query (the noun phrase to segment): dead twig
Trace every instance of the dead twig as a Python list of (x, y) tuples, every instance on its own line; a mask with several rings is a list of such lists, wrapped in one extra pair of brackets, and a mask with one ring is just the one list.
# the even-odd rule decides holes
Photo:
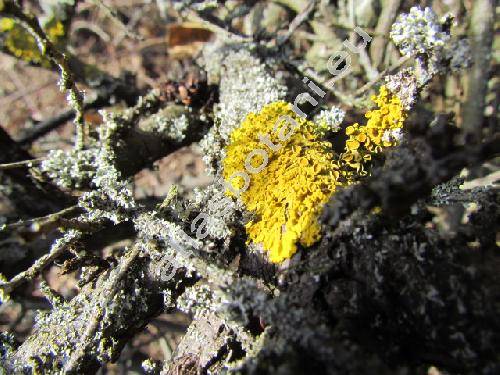
[(474, 2), (469, 32), (472, 44), (472, 50), (473, 66), (469, 72), (468, 77), (468, 87), (466, 97), (466, 101), (463, 107), (463, 126), (466, 138), (479, 139), (481, 134), (481, 126), (483, 122), (485, 99), (488, 83), (488, 77), (490, 69), (491, 52), (494, 33), (495, 13), (495, 5), (493, 0), (479, 0)]
[(45, 255), (40, 258), (30, 267), (25, 271), (21, 272), (9, 281), (0, 284), (0, 290), (3, 290), (6, 294), (10, 292), (21, 284), (34, 278), (53, 261), (63, 253), (67, 248), (67, 246), (81, 238), (83, 236), (83, 232), (73, 231), (55, 242), (54, 242), (48, 254)]
[(370, 49), (370, 55), (373, 66), (375, 68), (379, 67), (383, 59), (385, 52), (387, 42), (387, 38), (381, 37), (381, 35), (388, 35), (391, 27), (396, 17), (401, 4), (401, 0), (388, 0), (385, 4), (379, 17), (377, 25), (375, 30), (376, 34), (371, 44)]
[(300, 26), (311, 18), (315, 11), (316, 7), (319, 2), (318, 0), (311, 0), (301, 12), (296, 15), (296, 16), (289, 25), (288, 29), (284, 35), (278, 35), (276, 39), (276, 46), (279, 47), (285, 44), (291, 37)]
[(0, 230), (5, 231), (11, 231), (29, 227), (33, 229), (37, 232), (48, 225), (53, 226), (57, 226), (61, 219), (70, 214), (77, 212), (79, 209), (78, 205), (75, 205), (45, 216), (17, 222), (15, 223), (7, 224), (0, 228)]
[(234, 39), (241, 41), (250, 41), (253, 39), (248, 36), (243, 34), (212, 14), (206, 11), (188, 10), (188, 17), (197, 22), (200, 22), (206, 25), (209, 30), (219, 34), (223, 34), (229, 38)]
[(60, 88), (68, 91), (68, 100), (73, 107), (75, 112), (75, 117), (74, 122), (77, 129), (77, 135), (75, 143), (75, 148), (80, 149), (84, 147), (84, 141), (85, 125), (83, 115), (83, 93), (78, 90), (73, 74), (68, 66), (69, 62), (65, 54), (60, 52), (53, 44), (41, 27), (38, 20), (35, 16), (24, 12), (17, 2), (10, 0), (5, 0), (0, 14), (10, 16), (17, 20), (35, 39), (39, 48), (41, 55), (46, 56), (52, 64), (58, 68), (60, 72)]
[(0, 164), (0, 170), (5, 170), (18, 168), (27, 167), (29, 168), (39, 164), (45, 159), (43, 158), (37, 158), (39, 159), (22, 160), (24, 161), (14, 162), (10, 163)]
[(388, 74), (390, 74), (398, 69), (411, 59), (411, 57), (409, 56), (404, 56), (393, 66), (389, 68), (385, 69), (372, 79), (360, 88), (354, 93), (354, 97), (358, 97), (365, 94), (371, 88)]
[(131, 38), (139, 41), (143, 40), (143, 37), (129, 29), (129, 27), (123, 23), (120, 19), (119, 14), (113, 9), (106, 4), (101, 0), (92, 0), (94, 4), (95, 4), (105, 11), (105, 12), (123, 31), (127, 36)]

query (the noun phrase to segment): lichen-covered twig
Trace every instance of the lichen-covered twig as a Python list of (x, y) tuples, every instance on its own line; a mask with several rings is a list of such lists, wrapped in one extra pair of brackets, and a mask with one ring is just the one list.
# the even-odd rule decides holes
[(82, 149), (84, 145), (84, 139), (85, 125), (83, 115), (83, 95), (77, 88), (73, 74), (69, 68), (67, 57), (56, 48), (44, 32), (35, 16), (25, 13), (21, 7), (15, 1), (5, 0), (2, 9), (0, 9), (0, 13), (14, 18), (27, 30), (31, 33), (36, 40), (41, 54), (47, 57), (54, 66), (57, 66), (60, 72), (60, 83), (61, 89), (68, 91), (68, 100), (75, 110), (75, 123), (77, 130), (75, 145), (77, 149)]
[(79, 239), (83, 236), (83, 233), (75, 230), (71, 230), (62, 237), (54, 242), (48, 254), (45, 255), (38, 259), (31, 267), (17, 275), (9, 281), (0, 284), (0, 289), (7, 293), (8, 293), (24, 282), (31, 280), (35, 277), (53, 261), (58, 257), (66, 250), (68, 245)]
[(0, 164), (0, 170), (17, 169), (15, 168), (26, 167), (30, 167), (35, 166), (40, 163), (44, 159), (42, 158), (36, 158), (38, 159), (23, 160), (23, 161), (8, 163)]
[[(324, 215), (324, 220), (329, 226), (334, 227), (360, 210), (365, 213), (376, 207), (381, 208), (383, 212), (393, 215), (400, 215), (407, 212), (410, 206), (419, 199), (428, 195), (434, 186), (445, 182), (457, 174), (463, 168), (480, 164), (498, 155), (500, 148), (500, 140), (498, 136), (484, 142), (466, 146), (457, 146), (450, 134), (456, 133), (451, 126), (439, 124), (429, 129), (424, 136), (417, 136), (407, 144), (399, 147), (390, 158), (388, 163), (391, 167), (376, 170), (373, 175), (361, 184), (352, 187), (338, 193), (325, 208)], [(447, 139), (442, 142), (437, 141)]]
[(0, 230), (4, 230), (9, 231), (18, 230), (22, 228), (30, 228), (34, 231), (38, 232), (42, 228), (57, 226), (60, 220), (67, 215), (77, 212), (79, 209), (77, 205), (74, 205), (57, 212), (45, 216), (22, 221), (4, 225), (4, 227), (0, 226)]
[(134, 246), (130, 252), (131, 253), (125, 255), (123, 260), (119, 265), (119, 269), (112, 280), (108, 281), (109, 286), (104, 290), (105, 292), (102, 294), (103, 300), (100, 304), (103, 308), (102, 313), (97, 312), (83, 333), (82, 338), (77, 347), (73, 352), (70, 357), (64, 368), (65, 373), (71, 373), (76, 372), (81, 364), (80, 361), (85, 355), (88, 345), (93, 342), (93, 338), (100, 322), (102, 320), (108, 304), (109, 304), (121, 287), (121, 282), (126, 272), (128, 272), (130, 267), (140, 253), (140, 246)]
[(164, 300), (163, 293), (168, 291), (173, 303), (186, 287), (194, 283), (198, 278), (183, 269), (179, 271), (172, 280), (166, 281), (160, 277), (164, 266), (164, 257), (154, 258), (140, 255), (137, 247), (120, 259), (117, 266), (99, 275), (95, 282), (86, 284), (72, 300), (55, 307), (51, 312), (41, 316), (34, 330), (21, 346), (11, 351), (3, 360), (4, 368), (8, 371), (23, 369), (40, 371), (50, 373), (64, 369), (68, 373), (92, 373), (105, 363), (117, 359), (121, 350), (128, 340), (162, 310)]

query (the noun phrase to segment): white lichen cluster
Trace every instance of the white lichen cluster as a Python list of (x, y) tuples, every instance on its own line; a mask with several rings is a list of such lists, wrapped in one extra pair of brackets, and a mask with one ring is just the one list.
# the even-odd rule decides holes
[(315, 116), (314, 121), (319, 126), (320, 130), (327, 132), (338, 132), (346, 114), (345, 111), (333, 105), (330, 109), (320, 111), (318, 115)]
[(408, 68), (400, 71), (393, 75), (390, 75), (385, 78), (386, 84), (387, 89), (399, 98), (405, 110), (410, 110), (415, 103), (417, 98), (419, 86), (413, 69), (412, 68)]
[(91, 181), (95, 174), (95, 162), (98, 151), (94, 148), (84, 150), (78, 150), (72, 149), (68, 151), (58, 150), (51, 150), (39, 166), (40, 170), (43, 172), (57, 185), (64, 188), (74, 188), (79, 189), (86, 185)]
[(149, 130), (157, 132), (163, 137), (167, 137), (175, 141), (180, 142), (184, 140), (186, 136), (186, 131), (189, 126), (189, 121), (188, 117), (184, 114), (180, 115), (179, 117), (171, 118), (164, 116), (163, 113), (159, 113), (152, 116), (148, 121), (151, 125)]
[(393, 129), (385, 130), (383, 135), (382, 137), (382, 141), (387, 142), (400, 142), (403, 138), (403, 132), (401, 128), (396, 128), (398, 129)]
[[(246, 46), (242, 45), (240, 50), (236, 51), (232, 50), (208, 48), (204, 56), (205, 68), (209, 77), (220, 77), (220, 103), (214, 107), (215, 117), (215, 125), (204, 138), (201, 143), (208, 172), (214, 175), (218, 170), (218, 161), (224, 157), (224, 148), (229, 138), (231, 131), (240, 124), (245, 117), (251, 112), (258, 112), (266, 105), (284, 98), (286, 94), (286, 88), (266, 70), (266, 66), (257, 58), (252, 55)], [(213, 63), (219, 61), (220, 63)]]
[(411, 8), (409, 13), (400, 15), (397, 20), (392, 26), (390, 37), (399, 49), (402, 55), (408, 56), (412, 55), (416, 57), (417, 63), (417, 71), (420, 84), (425, 84), (435, 75), (443, 72), (448, 68), (454, 70), (458, 70), (468, 66), (470, 62), (470, 55), (468, 52), (468, 43), (461, 41), (453, 40), (449, 31), (451, 16), (446, 16), (441, 19), (439, 19), (432, 9), (427, 7), (423, 9), (417, 6)]
[(172, 247), (179, 246), (186, 250), (193, 249), (199, 249), (203, 247), (203, 242), (188, 235), (181, 226), (165, 219), (160, 216), (162, 215), (153, 210), (138, 215), (134, 219), (134, 225), (139, 235), (143, 239), (159, 241)]
[(194, 317), (198, 317), (209, 312), (215, 312), (214, 309), (215, 304), (213, 300), (214, 294), (212, 288), (208, 284), (200, 283), (202, 284), (197, 284), (187, 289), (177, 300), (177, 308), (183, 312), (190, 315)]
[(446, 44), (449, 40), (450, 36), (447, 32), (443, 31), (442, 22), (437, 16), (431, 8), (427, 7), (423, 9), (419, 7), (412, 7), (409, 12), (399, 16), (396, 22), (392, 25), (392, 29), (390, 35), (395, 44), (398, 46), (402, 54), (406, 55), (429, 54), (439, 49), (443, 49)]
[(122, 179), (121, 174), (114, 164), (114, 153), (107, 148), (102, 148), (96, 159), (95, 168), (95, 174), (92, 180), (92, 184), (95, 189), (89, 192), (85, 192), (79, 199), (79, 205), (87, 211), (85, 218), (90, 221), (97, 221), (105, 217), (115, 223), (117, 223), (128, 220), (130, 215), (128, 213), (136, 207), (135, 201), (133, 195), (129, 182)]
[(224, 239), (231, 238), (234, 233), (234, 228), (240, 219), (240, 213), (244, 208), (237, 202), (225, 194), (225, 189), (223, 185), (219, 183), (215, 183), (202, 189), (195, 188), (193, 200), (189, 204), (189, 209), (202, 212), (206, 215), (206, 229), (210, 237), (217, 239)]

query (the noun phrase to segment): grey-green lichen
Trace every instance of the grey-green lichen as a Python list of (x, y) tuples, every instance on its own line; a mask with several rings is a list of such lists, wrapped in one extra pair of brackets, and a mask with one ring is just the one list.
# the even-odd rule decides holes
[[(265, 105), (284, 98), (286, 94), (286, 87), (276, 78), (269, 73), (266, 67), (257, 57), (253, 56), (247, 45), (241, 45), (238, 51), (211, 46), (205, 50), (204, 61), (208, 76), (220, 76), (220, 82), (219, 90), (220, 102), (215, 107), (215, 122), (213, 127), (200, 143), (204, 154), (204, 159), (209, 173), (216, 174), (219, 168), (218, 163), (224, 156), (224, 148), (228, 141), (230, 132), (241, 123), (248, 113), (260, 111)], [(217, 64), (216, 61), (222, 61), (222, 64)]]
[[(158, 269), (159, 277), (165, 281), (170, 279), (178, 268), (184, 268), (188, 273), (197, 274), (197, 268), (194, 253), (203, 247), (203, 242), (188, 235), (184, 229), (178, 224), (163, 218), (161, 214), (155, 211), (150, 211), (139, 214), (134, 220), (134, 224), (141, 242), (138, 244), (144, 253), (158, 260), (163, 266)], [(149, 241), (156, 241), (159, 246), (155, 246)]]
[(196, 188), (194, 192), (194, 197), (188, 204), (189, 209), (195, 210), (199, 212), (203, 212), (206, 216), (206, 229), (211, 237), (218, 239), (229, 239), (234, 236), (236, 227), (241, 219), (241, 212), (244, 210), (241, 204), (225, 194), (225, 188), (221, 183), (217, 182), (203, 188)]
[(214, 312), (213, 294), (214, 292), (211, 286), (204, 283), (198, 283), (191, 287), (187, 288), (185, 292), (178, 298), (177, 302), (177, 306), (181, 311), (192, 316), (201, 316), (209, 312)]
[(160, 113), (151, 116), (151, 121), (153, 125), (152, 131), (153, 130), (161, 134), (179, 142), (183, 140), (186, 136), (185, 132), (189, 125), (189, 120), (185, 114), (180, 115), (180, 116), (173, 119), (164, 116)]
[(186, 131), (193, 122), (197, 120), (195, 115), (190, 107), (174, 104), (168, 104), (166, 107), (161, 109), (156, 113), (140, 121), (138, 125), (139, 129), (149, 132), (155, 132), (162, 136), (161, 137), (170, 139), (177, 142), (182, 142), (186, 137)]
[(81, 188), (89, 183), (95, 175), (95, 165), (98, 150), (95, 147), (90, 149), (82, 150), (72, 149), (68, 151), (58, 150), (51, 150), (40, 164), (39, 168), (43, 172), (55, 183), (59, 186), (66, 188)]
[(128, 213), (136, 207), (129, 181), (122, 179), (120, 171), (116, 168), (114, 160), (114, 153), (106, 148), (102, 148), (96, 160), (96, 171), (91, 183), (95, 186), (95, 189), (89, 192), (85, 192), (79, 199), (79, 205), (87, 211), (86, 219), (90, 221), (97, 221), (104, 217), (116, 223), (127, 220), (130, 216)]
[(82, 215), (81, 220), (95, 222), (106, 218), (115, 223), (127, 220), (129, 211), (135, 208), (135, 203), (129, 181), (122, 178), (121, 173), (116, 166), (115, 148), (118, 141), (115, 136), (127, 125), (120, 122), (118, 117), (103, 111), (104, 123), (99, 129), (99, 139), (92, 142), (92, 147), (83, 150), (75, 149), (67, 151), (59, 150), (51, 151), (40, 165), (40, 170), (44, 173), (56, 184), (65, 188), (88, 189), (79, 197), (78, 204), (85, 210), (86, 214)]

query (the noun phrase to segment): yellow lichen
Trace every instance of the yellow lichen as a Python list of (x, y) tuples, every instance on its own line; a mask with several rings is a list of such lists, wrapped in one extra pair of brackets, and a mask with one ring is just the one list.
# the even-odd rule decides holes
[(373, 154), (381, 152), (383, 148), (393, 146), (397, 144), (397, 134), (402, 129), (406, 114), (399, 98), (389, 92), (385, 85), (381, 87), (378, 95), (371, 98), (377, 104), (377, 108), (367, 112), (365, 116), (368, 120), (366, 125), (362, 126), (356, 123), (346, 128), (346, 134), (348, 138), (346, 142), (345, 150), (340, 157), (340, 167), (342, 172), (342, 176), (346, 179), (347, 184), (352, 184), (360, 178), (367, 175), (366, 165), (371, 159)]
[[(35, 39), (31, 34), (20, 25), (19, 25), (11, 18), (2, 18), (0, 21), (0, 33), (5, 34), (3, 42), (3, 47), (15, 56), (22, 60), (32, 63), (41, 64), (44, 66), (50, 66), (48, 60), (42, 57)], [(61, 44), (65, 35), (65, 29), (63, 24), (60, 20), (52, 19), (44, 24), (43, 28), (48, 38), (57, 45)]]
[[(264, 107), (261, 112), (249, 114), (238, 129), (233, 131), (223, 164), (225, 179), (233, 185), (235, 189), (243, 189), (245, 181), (239, 176), (229, 181), (234, 173), (245, 171), (245, 163), (248, 159), (250, 169), (256, 173), (247, 172), (250, 179), (248, 187), (240, 196), (247, 209), (255, 214), (255, 218), (246, 225), (249, 240), (255, 243), (262, 243), (264, 249), (269, 252), (269, 259), (273, 262), (280, 262), (292, 256), (297, 250), (297, 242), (309, 247), (320, 238), (320, 227), (317, 220), (323, 204), (327, 202), (335, 188), (339, 173), (336, 165), (330, 143), (319, 140), (314, 124), (295, 115), (290, 104), (283, 102), (275, 102)], [(267, 136), (273, 147), (267, 146), (258, 135)], [(267, 165), (259, 171), (267, 157)]]
[(263, 249), (268, 252), (270, 261), (277, 263), (291, 257), (297, 250), (297, 245), (310, 246), (320, 239), (320, 227), (318, 219), (323, 206), (330, 198), (338, 186), (352, 185), (368, 173), (366, 169), (373, 155), (386, 147), (395, 145), (406, 115), (399, 99), (382, 86), (378, 95), (372, 98), (378, 107), (366, 113), (367, 123), (364, 127), (356, 123), (346, 128), (347, 139), (344, 152), (338, 155), (332, 150), (331, 144), (321, 139), (322, 130), (320, 126), (295, 115), (290, 104), (283, 102), (277, 102), (267, 105), (258, 113), (250, 113), (238, 128), (231, 133), (223, 164), (223, 175), (230, 188), (227, 194), (238, 194), (248, 211), (253, 213), (254, 217), (246, 226), (249, 241), (262, 244)]

